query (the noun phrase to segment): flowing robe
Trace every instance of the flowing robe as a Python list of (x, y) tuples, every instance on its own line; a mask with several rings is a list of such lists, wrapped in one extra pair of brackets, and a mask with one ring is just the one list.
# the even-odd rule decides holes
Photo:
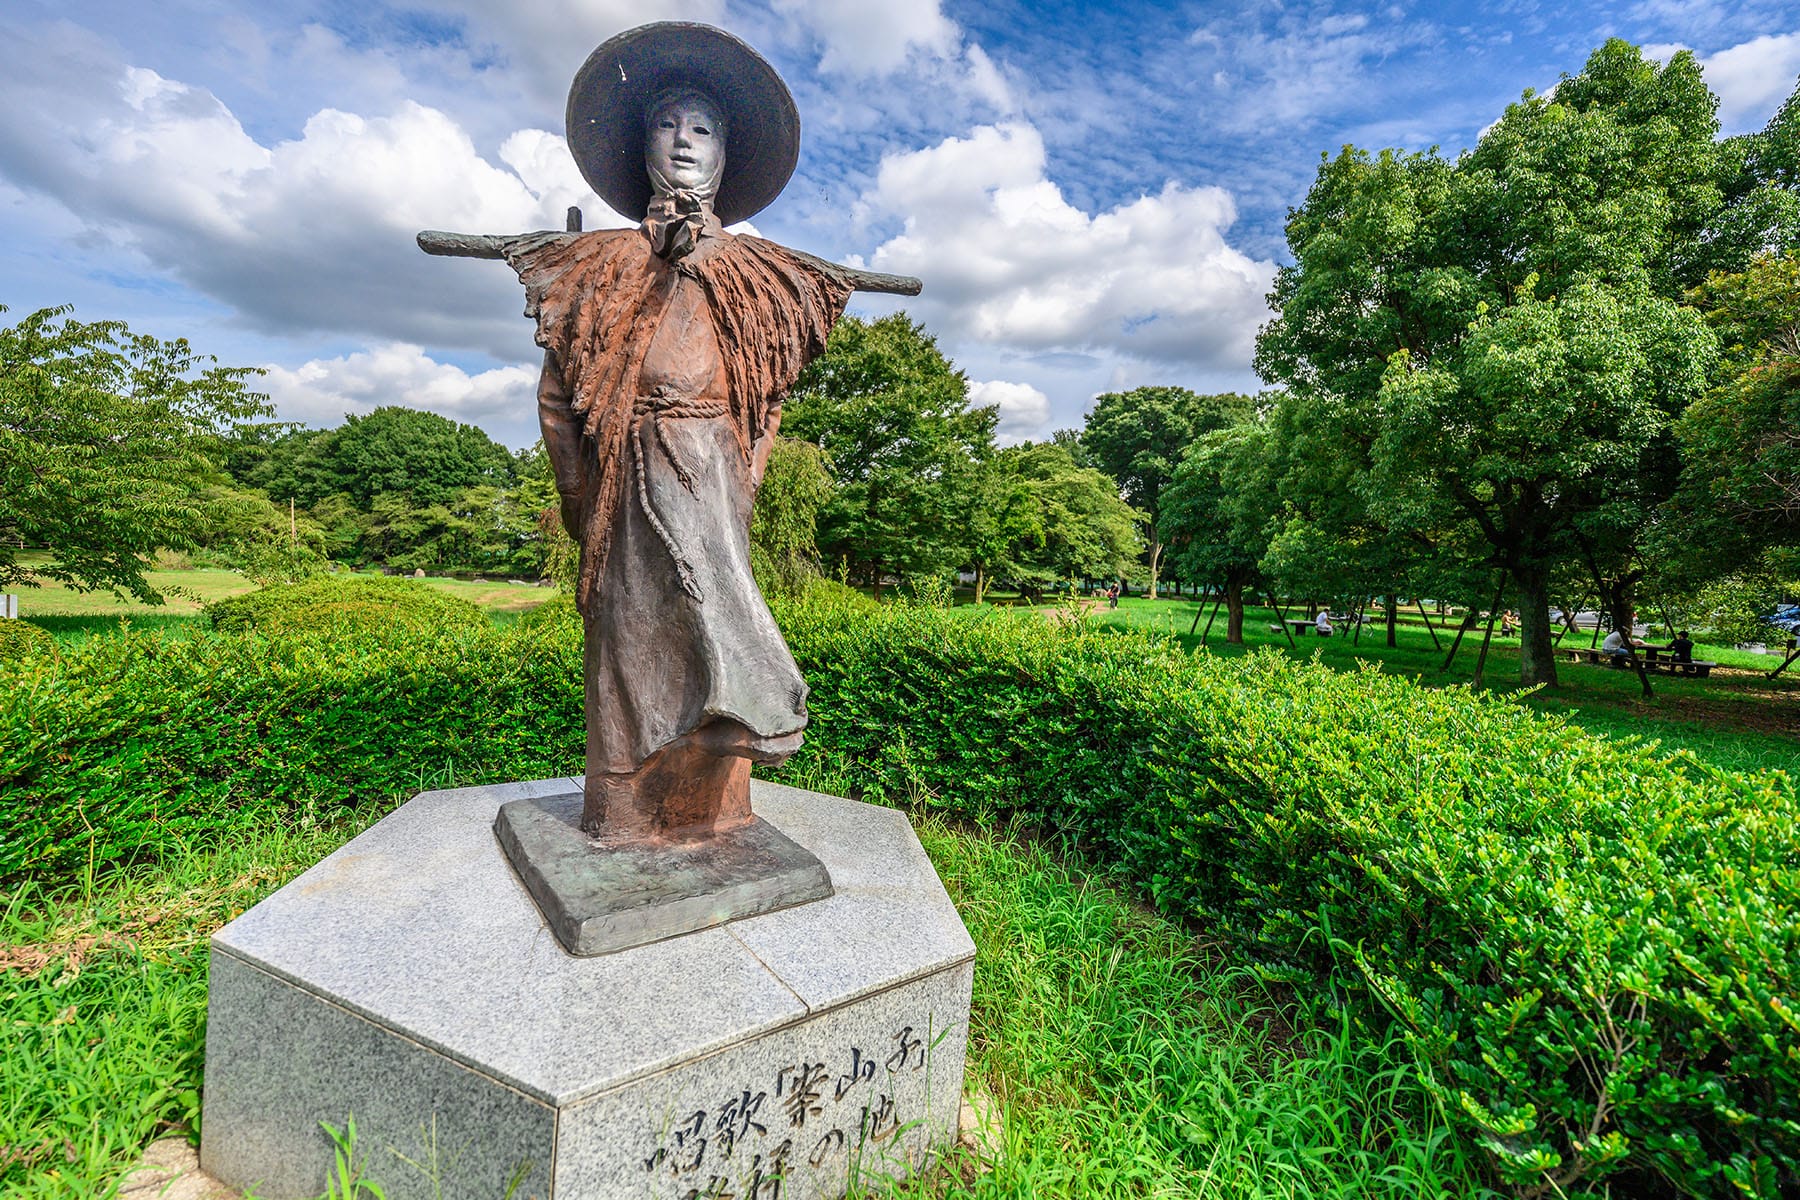
[(819, 354), (851, 294), (851, 285), (825, 265), (759, 238), (709, 233), (675, 265), (656, 255), (641, 229), (519, 238), (506, 252), (527, 290), (527, 307), (547, 356), (539, 407), (569, 530), (582, 549), (576, 599), (585, 627), (590, 772), (632, 773), (662, 748), (696, 738), (732, 754), (772, 760), (792, 751), (806, 722), (806, 687), (751, 575), (748, 536), (751, 508), (786, 392), (806, 363)]

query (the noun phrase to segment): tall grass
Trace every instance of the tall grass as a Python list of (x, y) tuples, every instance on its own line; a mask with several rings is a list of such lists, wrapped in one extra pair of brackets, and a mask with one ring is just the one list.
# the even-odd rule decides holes
[[(1120, 887), (1029, 842), (923, 820), (920, 835), (978, 945), (969, 1063), (971, 1086), (994, 1097), (1004, 1153), (985, 1170), (967, 1153), (952, 1156), (945, 1169), (894, 1189), (906, 1197), (1399, 1197), (1482, 1194), (1477, 1175), (1421, 1090), (1401, 1046), (1371, 1038), (1328, 993), (1306, 995), (1264, 982), (1179, 925), (1132, 902)], [(272, 828), (234, 845), (173, 855), (158, 867), (48, 891), (28, 885), (13, 892), (0, 919), (0, 986), (9, 1020), (0, 1072), (0, 1194), (21, 1200), (86, 1200), (108, 1197), (147, 1141), (172, 1133), (198, 1134), (209, 933), (354, 833), (361, 823), (327, 828)]]

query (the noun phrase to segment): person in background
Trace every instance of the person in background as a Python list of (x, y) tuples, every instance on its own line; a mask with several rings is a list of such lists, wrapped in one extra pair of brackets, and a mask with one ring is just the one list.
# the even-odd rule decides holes
[(1679, 663), (1691, 663), (1694, 646), (1687, 630), (1680, 630), (1670, 645), (1669, 650), (1671, 661)]
[(1318, 613), (1315, 620), (1315, 631), (1320, 638), (1332, 636), (1333, 630), (1327, 609), (1321, 609)]
[(1645, 644), (1636, 639), (1628, 636), (1625, 630), (1614, 628), (1601, 643), (1601, 651), (1612, 659), (1616, 665), (1626, 663), (1632, 658), (1632, 648)]
[(1502, 637), (1513, 637), (1518, 631), (1518, 621), (1514, 612), (1508, 610), (1502, 615), (1501, 628)]

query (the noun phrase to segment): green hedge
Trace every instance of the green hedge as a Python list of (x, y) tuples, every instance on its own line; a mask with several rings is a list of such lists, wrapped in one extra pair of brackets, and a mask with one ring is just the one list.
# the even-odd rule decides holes
[(485, 614), (477, 605), (409, 580), (376, 576), (325, 576), (270, 587), (213, 602), (205, 610), (215, 628), (225, 631), (256, 630), (273, 635), (319, 630), (346, 631), (362, 628), (393, 630), (396, 626), (429, 633), (450, 630), (477, 631), (489, 625)]
[(1273, 969), (1303, 980), (1320, 969), (1360, 978), (1371, 1006), (1404, 1029), (1450, 1118), (1493, 1152), (1497, 1174), (1527, 1196), (1620, 1185), (1626, 1195), (1658, 1190), (1650, 1175), (1693, 1195), (1779, 1195), (1800, 1190), (1800, 802), (1785, 775), (1748, 778), (1598, 738), (1498, 699), (1460, 689), (1432, 690), (1373, 671), (1341, 674), (1273, 655), (1220, 661), (1092, 627), (1058, 631), (1039, 621), (894, 608), (852, 616), (813, 607), (782, 613), (817, 712), (807, 751), (874, 795), (928, 800), (973, 815), (1012, 809), (1081, 835), (1144, 880), (1159, 904), (1213, 930), (1222, 922)]
[(532, 629), (425, 632), (401, 622), (387, 627), (331, 628), (272, 639), (248, 632), (176, 638), (161, 633), (97, 635), (65, 650), (60, 660), (38, 658), (0, 672), (0, 880), (25, 874), (49, 876), (151, 856), (191, 839), (219, 834), (242, 822), (391, 803), (426, 788), (578, 773), (582, 756), (579, 632), (559, 625)]
[[(1076, 834), (1142, 879), (1161, 907), (1228, 932), (1269, 970), (1303, 983), (1327, 971), (1360, 985), (1366, 1015), (1402, 1029), (1450, 1119), (1493, 1153), (1496, 1173), (1523, 1194), (1676, 1190), (1698, 1195), (1793, 1195), (1800, 1181), (1800, 801), (1786, 776), (1741, 777), (1592, 736), (1504, 701), (1456, 689), (1434, 691), (1372, 672), (1344, 674), (1270, 655), (1230, 661), (1194, 657), (1143, 637), (1019, 618), (815, 598), (777, 611), (813, 691), (814, 720), (799, 770), (831, 769), (873, 796), (928, 802), (975, 818), (1010, 811)], [(574, 772), (581, 736), (577, 629), (567, 610), (506, 629), (429, 635), (400, 628), (323, 636), (105, 637), (14, 669), (0, 695), (0, 874), (59, 872), (114, 860), (238, 822), (341, 804), (383, 804), (418, 787)]]
[(55, 639), (48, 631), (30, 622), (19, 619), (0, 619), (0, 662), (11, 662), (35, 653), (53, 653), (56, 649)]

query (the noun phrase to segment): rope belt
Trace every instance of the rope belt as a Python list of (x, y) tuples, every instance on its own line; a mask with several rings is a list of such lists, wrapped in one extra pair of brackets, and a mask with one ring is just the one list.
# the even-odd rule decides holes
[(725, 416), (729, 408), (725, 400), (703, 400), (675, 393), (666, 387), (659, 387), (653, 394), (639, 397), (634, 407), (632, 435), (633, 458), (636, 471), (638, 505), (672, 559), (683, 591), (698, 603), (703, 598), (693, 571), (668, 530), (652, 508), (648, 493), (644, 446), (646, 435), (653, 435), (656, 446), (675, 472), (684, 489), (696, 495), (696, 476), (701, 468), (686, 461), (669, 438), (663, 422), (668, 419), (704, 419)]

